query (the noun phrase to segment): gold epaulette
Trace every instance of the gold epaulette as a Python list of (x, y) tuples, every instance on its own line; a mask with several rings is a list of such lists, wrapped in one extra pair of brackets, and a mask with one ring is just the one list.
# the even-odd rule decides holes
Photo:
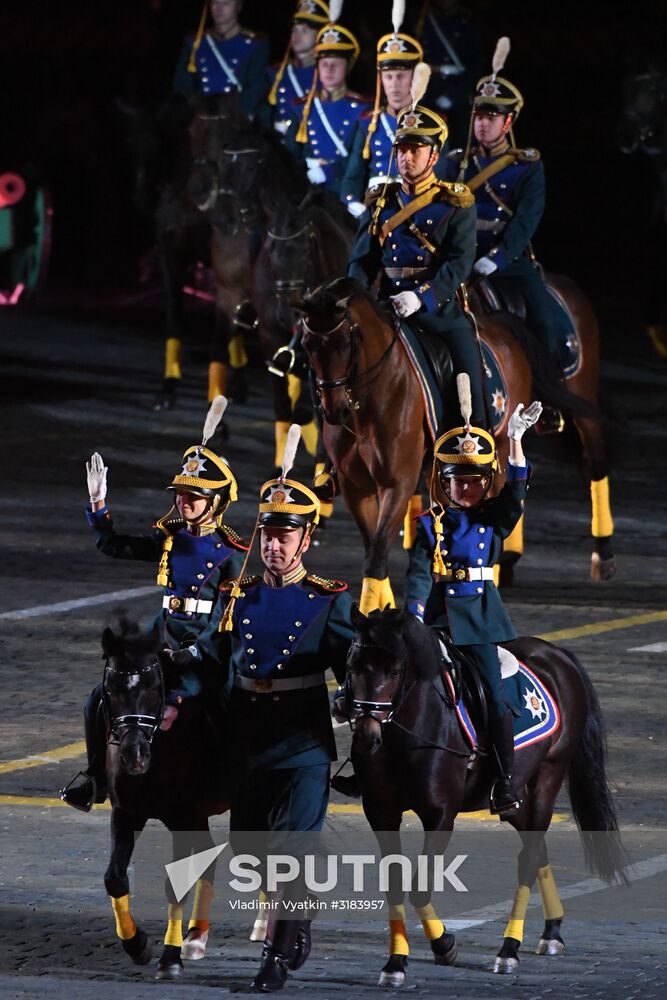
[[(242, 578), (238, 583), (239, 587), (243, 589), (258, 584), (263, 578), (257, 574)], [(222, 592), (231, 592), (234, 586), (237, 582), (236, 578), (232, 578), (221, 582), (218, 589)]]
[(249, 551), (250, 543), (236, 532), (235, 530), (226, 524), (223, 523), (218, 526), (218, 532), (223, 535), (225, 539), (229, 544), (231, 546), (242, 551)]
[(536, 162), (541, 159), (541, 154), (537, 149), (530, 147), (522, 149), (512, 148), (507, 152), (521, 162)]
[[(382, 194), (385, 189), (385, 184), (379, 184), (368, 188), (364, 196), (364, 204), (368, 207), (375, 203)], [(401, 187), (400, 182), (391, 182), (386, 185), (386, 192), (387, 196), (391, 195)]]
[(306, 581), (310, 584), (328, 593), (335, 593), (342, 592), (348, 589), (348, 585), (342, 581), (323, 578), (314, 574), (310, 574), (306, 577)]
[(445, 201), (457, 207), (464, 208), (468, 208), (474, 205), (474, 196), (466, 184), (459, 182), (436, 181), (441, 191), (436, 200)]

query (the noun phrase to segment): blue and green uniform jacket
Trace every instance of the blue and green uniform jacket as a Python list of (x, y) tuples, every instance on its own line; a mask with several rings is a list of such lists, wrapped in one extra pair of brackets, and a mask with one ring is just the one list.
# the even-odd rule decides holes
[[(327, 764), (337, 758), (324, 672), (330, 667), (339, 683), (345, 679), (347, 655), (354, 631), (351, 622), (351, 600), (346, 584), (306, 574), (302, 579), (279, 587), (269, 585), (263, 577), (254, 576), (241, 581), (242, 596), (235, 600), (232, 615), (233, 631), (220, 633), (221, 643), (231, 634), (231, 660), (234, 684), (230, 704), (230, 753), (247, 770), (296, 768)], [(286, 690), (272, 689), (272, 683), (319, 676), (322, 682), (309, 687)], [(229, 603), (232, 580), (222, 587), (223, 605)]]
[[(94, 533), (97, 548), (105, 554), (114, 558), (153, 562), (163, 581), (163, 594), (170, 606), (162, 609), (155, 619), (161, 630), (165, 646), (176, 650), (188, 634), (196, 635), (198, 644), (204, 653), (214, 657), (215, 651), (211, 638), (216, 635), (221, 612), (218, 595), (221, 582), (240, 572), (247, 543), (224, 523), (196, 535), (188, 531), (183, 520), (170, 514), (158, 521), (153, 533), (145, 535), (126, 535), (115, 532), (110, 511), (105, 507), (94, 513), (88, 507), (86, 517)], [(211, 612), (187, 611), (182, 607), (186, 598), (212, 602)]]
[[(477, 213), (477, 259), (489, 255), (499, 268), (491, 277), (518, 276), (533, 268), (528, 248), (544, 212), (545, 200), (545, 184), (544, 171), (539, 152), (534, 149), (515, 149), (508, 146), (490, 157), (483, 155), (480, 149), (472, 149), (468, 167), (462, 180), (468, 184), (483, 170), (504, 156), (510, 157), (509, 163), (474, 190)], [(463, 151), (455, 150), (447, 156), (448, 175), (450, 179), (458, 178)]]
[[(348, 275), (358, 280), (367, 288), (371, 288), (377, 276), (381, 274), (378, 298), (384, 300), (403, 291), (415, 291), (423, 303), (415, 319), (436, 331), (457, 321), (467, 325), (455, 294), (459, 286), (469, 275), (474, 261), (475, 243), (475, 210), (472, 196), (465, 185), (440, 182), (432, 175), (418, 185), (413, 194), (407, 194), (398, 182), (387, 187), (385, 204), (379, 213), (380, 227), (409, 203), (423, 197), (426, 203), (384, 238), (369, 231), (377, 201), (382, 195), (383, 188), (373, 188), (368, 193), (369, 210), (362, 215), (348, 265)], [(434, 253), (424, 243), (432, 245)]]
[(204, 35), (195, 55), (196, 73), (189, 73), (188, 66), (194, 41), (193, 36), (186, 39), (176, 68), (172, 89), (174, 93), (189, 94), (197, 92), (210, 95), (238, 92), (239, 107), (247, 116), (254, 116), (265, 99), (267, 90), (267, 79), (266, 72), (269, 55), (268, 39), (242, 28), (236, 35), (222, 40), (209, 33)]
[(324, 172), (326, 179), (323, 186), (335, 194), (339, 194), (357, 120), (368, 107), (368, 101), (359, 95), (342, 88), (326, 100), (322, 99), (322, 93), (316, 93), (307, 121), (307, 143), (298, 143), (296, 139), (304, 108), (305, 98), (294, 105), (297, 113), (286, 136), (285, 145), (296, 159), (317, 160)]
[[(316, 69), (315, 63), (309, 66), (298, 65), (289, 60), (277, 89), (275, 106), (267, 105), (268, 113), (262, 113), (262, 120), (266, 118), (284, 135), (292, 124), (300, 119), (303, 104), (298, 104), (309, 92)], [(277, 63), (267, 68), (267, 74), (269, 91), (273, 85), (279, 67)]]
[[(372, 108), (360, 116), (357, 122), (340, 189), (340, 199), (346, 203), (353, 201), (363, 202), (367, 189), (376, 186), (388, 176), (395, 182), (401, 181), (398, 173), (395, 154), (391, 156), (397, 121), (396, 117), (386, 109), (382, 109), (378, 118), (377, 127), (370, 141), (370, 158), (364, 159), (363, 152), (373, 113)], [(434, 175), (440, 179), (446, 179), (447, 166), (443, 149), (434, 169)], [(391, 174), (388, 172), (391, 160)]]
[[(418, 518), (415, 541), (411, 550), (405, 593), (406, 608), (433, 627), (448, 628), (455, 646), (505, 642), (517, 636), (494, 580), (447, 580), (433, 581), (432, 564), (436, 541), (434, 529), (434, 511), (429, 511)], [(506, 483), (497, 497), (485, 501), (473, 508), (461, 509), (449, 506), (442, 520), (443, 533), (440, 544), (441, 555), (448, 570), (491, 567), (498, 562), (504, 540), (513, 530), (522, 514), (530, 475), (529, 463), (523, 466), (508, 464)]]

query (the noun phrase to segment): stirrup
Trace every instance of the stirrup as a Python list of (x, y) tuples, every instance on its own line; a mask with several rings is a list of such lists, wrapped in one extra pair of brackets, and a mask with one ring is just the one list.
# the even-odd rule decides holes
[(60, 799), (76, 809), (88, 813), (98, 798), (98, 787), (96, 779), (86, 771), (80, 771), (75, 776), (60, 792)]
[(512, 813), (520, 808), (522, 801), (516, 794), (511, 784), (511, 779), (509, 775), (504, 775), (501, 777), (497, 778), (492, 787), (490, 795), (490, 814), (503, 816)]

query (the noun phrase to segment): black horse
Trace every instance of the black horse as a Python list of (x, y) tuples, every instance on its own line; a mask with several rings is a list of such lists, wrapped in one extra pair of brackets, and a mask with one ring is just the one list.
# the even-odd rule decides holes
[[(458, 813), (485, 807), (494, 773), (489, 757), (472, 754), (463, 736), (443, 674), (442, 652), (434, 632), (405, 611), (387, 610), (353, 616), (356, 632), (348, 657), (347, 710), (353, 726), (352, 758), (361, 788), (364, 812), (377, 837), (383, 855), (400, 853), (400, 826), (403, 813), (413, 809), (425, 829), (423, 855), (441, 855), (448, 843)], [(624, 879), (624, 856), (605, 770), (606, 752), (602, 716), (592, 683), (573, 655), (537, 638), (518, 638), (506, 647), (533, 671), (555, 698), (561, 720), (552, 735), (515, 753), (513, 782), (523, 801), (519, 810), (508, 819), (523, 840), (518, 859), (518, 884), (510, 921), (495, 962), (494, 972), (516, 971), (530, 889), (537, 878), (546, 919), (537, 954), (560, 954), (564, 948), (560, 932), (563, 910), (548, 859), (544, 836), (550, 824), (557, 795), (566, 776), (573, 810), (589, 866), (605, 880)], [(398, 986), (404, 982), (408, 948), (400, 878), (389, 890), (390, 956), (380, 975), (380, 986)], [(437, 964), (452, 964), (456, 957), (456, 942), (433, 911), (430, 893), (414, 885), (409, 898), (421, 919)]]
[[(174, 661), (160, 653), (161, 645), (157, 629), (147, 637), (140, 634), (137, 626), (121, 617), (119, 633), (107, 627), (101, 639), (105, 661), (102, 702), (107, 729), (107, 779), (111, 804), (111, 857), (103, 880), (115, 912), (117, 933), (125, 951), (136, 965), (149, 963), (152, 951), (145, 932), (135, 924), (130, 911), (128, 868), (136, 839), (149, 819), (159, 819), (173, 835), (173, 858), (183, 858), (192, 852), (214, 847), (207, 819), (228, 809), (225, 781), (212, 722), (200, 697), (182, 704), (179, 716), (167, 732), (161, 730), (166, 692), (171, 685), (178, 687)], [(175, 980), (183, 971), (182, 958), (203, 958), (208, 935), (208, 909), (213, 893), (214, 864), (203, 874), (197, 884), (190, 928), (183, 944), (181, 925), (184, 908), (167, 882), (169, 924), (156, 975), (158, 979)]]
[(643, 222), (643, 238), (648, 252), (646, 259), (646, 300), (644, 315), (646, 330), (656, 350), (663, 358), (667, 359), (667, 297), (664, 292), (667, 274), (667, 74), (663, 66), (649, 64), (645, 70), (627, 75), (623, 85), (621, 113), (617, 138), (618, 145), (625, 154), (640, 154), (647, 158), (655, 173), (658, 182), (652, 197), (647, 218)]

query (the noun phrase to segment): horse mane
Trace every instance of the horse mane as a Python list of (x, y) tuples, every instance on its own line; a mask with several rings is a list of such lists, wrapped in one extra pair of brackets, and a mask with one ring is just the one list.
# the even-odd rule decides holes
[(397, 651), (403, 648), (408, 671), (418, 680), (431, 680), (438, 676), (441, 668), (437, 639), (433, 631), (404, 609), (392, 609), (388, 608), (383, 611), (374, 611), (366, 618), (360, 617), (356, 622), (357, 631), (373, 645), (395, 656)]
[(155, 627), (147, 634), (142, 631), (138, 623), (130, 617), (126, 609), (118, 607), (115, 611), (114, 628), (109, 627), (104, 630), (102, 637), (102, 645), (105, 656), (120, 656), (129, 652), (136, 652), (139, 656), (156, 652), (160, 645), (159, 627)]
[(378, 319), (385, 324), (394, 325), (394, 317), (387, 307), (377, 301), (367, 289), (356, 279), (346, 276), (342, 276), (333, 279), (318, 288), (305, 299), (306, 305), (315, 312), (327, 312), (333, 310), (341, 299), (350, 298), (359, 298), (366, 302), (373, 310)]

